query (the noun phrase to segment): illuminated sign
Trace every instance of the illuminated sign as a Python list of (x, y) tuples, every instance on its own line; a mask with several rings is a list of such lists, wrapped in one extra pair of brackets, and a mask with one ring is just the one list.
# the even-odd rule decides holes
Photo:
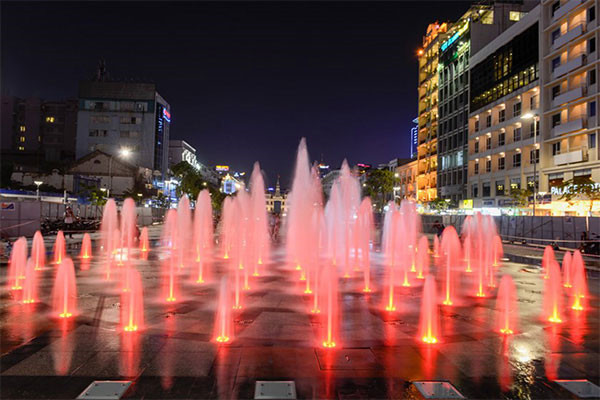
[[(566, 193), (575, 192), (573, 191), (577, 190), (578, 185), (576, 183), (575, 185), (571, 184), (563, 188), (564, 187), (557, 187), (555, 186), (551, 187), (551, 193), (552, 195), (561, 196)], [(593, 191), (594, 190), (600, 190), (600, 183), (592, 183), (590, 185)]]
[(328, 169), (329, 167), (329, 165), (319, 164), (319, 168), (322, 169)]
[(225, 165), (218, 165), (215, 167), (216, 171), (222, 172), (226, 172), (229, 171), (229, 166)]
[(463, 208), (466, 209), (472, 209), (473, 207), (473, 199), (464, 199), (463, 202)]
[(166, 121), (170, 123), (171, 121), (171, 115), (169, 111), (165, 108), (163, 108), (163, 117)]
[(358, 163), (357, 166), (363, 168), (371, 168), (371, 164)]
[(418, 119), (413, 119), (413, 123), (417, 124), (415, 126), (411, 128), (411, 143), (410, 152), (411, 158), (412, 158), (416, 157), (417, 153), (418, 141)]
[(441, 49), (442, 53), (444, 51), (452, 44), (468, 29), (469, 24), (467, 21), (461, 28), (450, 37), (447, 41), (442, 44)]

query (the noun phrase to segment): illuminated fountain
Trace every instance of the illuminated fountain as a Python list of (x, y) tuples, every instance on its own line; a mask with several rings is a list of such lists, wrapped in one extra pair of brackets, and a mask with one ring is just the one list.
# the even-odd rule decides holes
[(395, 204), (390, 202), (384, 216), (382, 242), (382, 246), (384, 254), (386, 273), (386, 292), (384, 298), (385, 306), (385, 310), (391, 312), (396, 310), (395, 301), (395, 295), (394, 291), (396, 283), (396, 266), (398, 262), (397, 257), (397, 243), (399, 235), (398, 228), (398, 222), (400, 215)]
[(548, 279), (549, 277), (549, 271), (551, 264), (555, 262), (556, 261), (555, 256), (554, 250), (553, 250), (552, 246), (548, 245), (544, 248), (544, 250), (542, 258), (542, 267), (544, 274), (544, 279)]
[(176, 233), (174, 236), (174, 242), (170, 257), (175, 257), (178, 271), (180, 271), (190, 264), (193, 237), (192, 232), (192, 217), (189, 200), (187, 195), (183, 195), (178, 202), (177, 215)]
[(219, 240), (221, 248), (221, 253), (224, 259), (229, 259), (232, 249), (233, 235), (235, 231), (234, 218), (233, 220), (234, 214), (233, 210), (234, 206), (233, 198), (228, 196), (223, 201), (221, 217), (219, 229), (220, 229)]
[(429, 273), (429, 262), (430, 264), (429, 255), (429, 245), (428, 238), (423, 235), (419, 240), (417, 247), (416, 265), (417, 279), (424, 279)]
[(461, 256), (461, 246), (459, 237), (454, 227), (448, 226), (443, 230), (441, 245), (441, 254), (443, 266), (444, 267), (437, 270), (443, 284), (444, 297), (443, 304), (448, 306), (453, 304), (455, 296), (455, 287), (457, 284), (455, 273), (453, 273), (453, 269), (460, 264)]
[(256, 277), (260, 275), (260, 268), (269, 261), (270, 255), (270, 249), (268, 223), (267, 217), (264, 179), (258, 162), (255, 162), (250, 180), (250, 188), (251, 192), (250, 199), (250, 214), (251, 218), (250, 222), (251, 242), (251, 253), (250, 258), (253, 269), (252, 275)]
[(114, 235), (115, 231), (119, 228), (118, 222), (117, 207), (114, 199), (108, 199), (108, 200), (103, 209), (102, 222), (101, 220), (100, 237), (101, 249), (107, 259), (111, 259), (113, 257), (115, 246), (114, 247), (115, 242)]
[(563, 282), (563, 286), (566, 288), (571, 288), (572, 286), (572, 275), (573, 275), (571, 270), (572, 258), (570, 251), (566, 251), (562, 262)]
[(121, 293), (121, 311), (120, 316), (122, 329), (126, 332), (132, 332), (142, 330), (144, 325), (143, 287), (140, 273), (135, 268), (130, 266), (125, 273), (127, 274), (126, 280), (128, 281), (128, 290)]
[(548, 276), (544, 286), (544, 319), (550, 322), (557, 323), (562, 323), (562, 314), (563, 296), (559, 264), (553, 259), (547, 267)]
[(402, 286), (407, 287), (411, 286), (412, 275), (408, 272), (416, 272), (416, 255), (418, 239), (420, 235), (420, 217), (417, 211), (415, 202), (403, 200), (400, 206), (400, 227), (398, 228), (401, 233), (397, 245), (399, 247), (397, 252), (399, 257), (399, 265), (402, 269)]
[(440, 334), (439, 329), (439, 317), (438, 317), (436, 285), (434, 277), (430, 275), (426, 275), (421, 302), (421, 306), (419, 330), (419, 340), (425, 343), (432, 344), (437, 343)]
[(178, 229), (177, 223), (178, 221), (178, 212), (173, 209), (168, 210), (165, 218), (165, 222), (162, 234), (161, 240), (166, 249), (166, 256), (162, 261), (163, 291), (164, 300), (169, 303), (177, 301), (176, 292), (178, 262), (176, 248)]
[(223, 276), (221, 279), (219, 291), (219, 297), (217, 307), (216, 318), (214, 328), (214, 336), (216, 341), (220, 343), (230, 343), (233, 339), (234, 335), (233, 328), (233, 319), (231, 301), (231, 293), (227, 277)]
[(35, 263), (31, 257), (27, 261), (25, 269), (25, 279), (23, 283), (23, 291), (21, 301), (25, 304), (29, 304), (34, 303), (38, 301), (38, 295), (37, 297), (38, 289), (38, 274), (35, 268)]
[(326, 348), (331, 348), (336, 347), (337, 342), (339, 314), (337, 272), (334, 265), (329, 265), (323, 269), (321, 281), (321, 291), (323, 298), (323, 309), (322, 318), (323, 340), (322, 345)]
[(143, 253), (149, 252), (150, 248), (149, 237), (148, 229), (145, 225), (141, 230), (140, 237), (140, 251)]
[(77, 291), (74, 264), (71, 259), (67, 257), (62, 260), (62, 261), (58, 267), (58, 270), (56, 275), (52, 292), (53, 306), (53, 312), (56, 317), (64, 318), (68, 318), (76, 315), (77, 297)]
[(83, 259), (90, 259), (92, 256), (92, 245), (90, 235), (86, 232), (83, 236), (81, 248), (80, 257)]
[(27, 259), (28, 248), (27, 247), (27, 241), (25, 237), (21, 237), (13, 243), (13, 245), (9, 261), (8, 270), (8, 287), (12, 290), (22, 290), (23, 281), (25, 278), (25, 274)]
[(571, 265), (573, 270), (573, 279), (571, 295), (572, 299), (571, 309), (577, 311), (585, 310), (585, 302), (588, 297), (588, 292), (585, 266), (582, 255), (578, 249), (573, 254)]
[(62, 230), (59, 230), (56, 237), (53, 249), (53, 259), (55, 264), (59, 264), (63, 261), (66, 256), (66, 244), (64, 235)]
[(497, 313), (496, 322), (496, 327), (499, 332), (506, 335), (510, 335), (516, 332), (518, 320), (518, 312), (516, 288), (512, 278), (510, 275), (505, 275), (501, 278), (496, 303), (496, 309)]
[(365, 197), (362, 201), (359, 208), (356, 233), (357, 238), (358, 238), (355, 252), (357, 259), (360, 253), (360, 267), (363, 272), (364, 287), (362, 291), (367, 293), (372, 291), (370, 280), (370, 246), (373, 236), (374, 226), (372, 204), (369, 197)]
[(31, 253), (31, 258), (33, 259), (36, 270), (40, 270), (45, 266), (46, 258), (46, 250), (44, 240), (42, 235), (39, 230), (35, 232), (33, 239)]
[(209, 262), (213, 248), (213, 218), (211, 200), (210, 194), (208, 190), (202, 190), (199, 194), (195, 205), (193, 231), (193, 240), (195, 256), (195, 260), (198, 269), (195, 279), (196, 283), (205, 283), (205, 269)]
[(466, 218), (463, 224), (462, 231), (464, 238), (463, 245), (468, 251), (467, 260), (467, 267), (471, 270), (475, 272), (472, 277), (476, 297), (487, 297), (486, 287), (496, 287), (495, 276), (496, 273), (494, 263), (501, 259), (502, 249), (502, 245), (499, 237), (497, 233), (495, 222), (490, 215), (483, 215), (479, 213), (469, 218)]
[(473, 257), (472, 252), (472, 242), (471, 236), (468, 234), (464, 237), (462, 246), (463, 248), (463, 253), (465, 264), (465, 271), (466, 273), (470, 273), (473, 271), (471, 266)]
[(493, 237), (492, 247), (493, 261), (492, 267), (496, 267), (500, 266), (501, 259), (503, 258), (503, 247), (501, 238), (498, 234)]
[(440, 244), (439, 239), (437, 235), (434, 235), (433, 242), (433, 257), (435, 258), (439, 258), (440, 256)]

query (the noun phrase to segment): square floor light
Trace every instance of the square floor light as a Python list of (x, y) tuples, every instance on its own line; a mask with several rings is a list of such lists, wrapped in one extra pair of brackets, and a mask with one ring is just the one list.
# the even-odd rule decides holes
[(411, 383), (419, 392), (424, 399), (466, 399), (450, 382), (444, 381), (415, 381)]
[(254, 399), (296, 399), (295, 381), (256, 381)]
[(600, 398), (600, 387), (591, 382), (587, 380), (555, 380), (556, 383), (568, 391), (573, 394), (578, 398)]
[(131, 384), (131, 381), (94, 381), (79, 395), (77, 399), (96, 400), (118, 400), (127, 390)]

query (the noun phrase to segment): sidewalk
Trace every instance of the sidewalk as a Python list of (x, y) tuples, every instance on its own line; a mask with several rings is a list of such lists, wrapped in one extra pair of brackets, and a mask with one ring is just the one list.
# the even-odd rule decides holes
[[(540, 246), (526, 245), (520, 245), (504, 242), (503, 243), (505, 257), (514, 262), (539, 265), (541, 264), (544, 248)], [(600, 257), (584, 254), (583, 258), (587, 269), (595, 271), (600, 271)], [(562, 249), (560, 250), (555, 250), (555, 254), (557, 261), (561, 263), (565, 253), (566, 249)]]

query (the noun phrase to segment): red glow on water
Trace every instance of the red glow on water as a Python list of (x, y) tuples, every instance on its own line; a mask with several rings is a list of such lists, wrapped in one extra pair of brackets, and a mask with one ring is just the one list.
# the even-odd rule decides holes
[(13, 243), (12, 251), (11, 251), (8, 268), (8, 287), (12, 290), (22, 290), (23, 281), (25, 278), (27, 258), (27, 241), (25, 237), (21, 237)]
[(323, 296), (323, 311), (321, 314), (321, 322), (323, 330), (322, 337), (323, 337), (322, 342), (324, 348), (332, 348), (336, 346), (336, 342), (338, 342), (338, 322), (340, 317), (339, 312), (338, 296), (337, 275), (334, 265), (329, 265), (324, 269), (322, 279), (322, 287), (321, 292)]
[(141, 230), (139, 242), (140, 242), (140, 251), (143, 252), (148, 252), (150, 249), (149, 236), (148, 229), (145, 225)]
[(129, 289), (121, 293), (121, 326), (124, 332), (135, 332), (143, 329), (144, 321), (143, 288), (140, 273), (133, 267), (130, 265), (126, 272), (128, 284)]
[(558, 264), (554, 259), (547, 268), (548, 277), (545, 281), (544, 290), (544, 317), (547, 321), (555, 323), (562, 323), (562, 312), (563, 296), (560, 269)]
[(419, 329), (419, 340), (425, 343), (430, 344), (437, 343), (440, 334), (439, 329), (439, 320), (436, 296), (437, 298), (435, 279), (430, 275), (426, 276), (421, 301), (421, 305)]
[(417, 279), (425, 279), (425, 276), (429, 274), (429, 245), (428, 240), (426, 236), (421, 236), (418, 243), (417, 252), (416, 262), (417, 266), (416, 270), (417, 272)]
[(26, 263), (25, 276), (23, 287), (22, 299), (22, 303), (27, 304), (35, 303), (38, 299), (38, 277), (38, 273), (35, 269), (35, 263), (31, 257)]
[(230, 343), (233, 339), (233, 318), (231, 302), (231, 290), (230, 290), (228, 278), (224, 276), (222, 277), (219, 289), (219, 296), (215, 318), (214, 335), (215, 340), (220, 343)]
[(505, 335), (510, 335), (516, 332), (518, 319), (517, 292), (512, 277), (509, 275), (505, 275), (501, 278), (496, 303), (496, 309), (497, 313), (496, 322), (496, 330)]
[(92, 257), (92, 245), (90, 236), (88, 233), (84, 233), (82, 241), (81, 248), (80, 257), (83, 259), (88, 259)]
[(39, 230), (35, 232), (33, 239), (31, 253), (31, 258), (34, 260), (35, 270), (41, 270), (45, 266), (46, 258), (46, 252), (44, 240), (42, 235)]
[(585, 309), (586, 305), (585, 303), (587, 298), (589, 297), (588, 293), (586, 273), (585, 265), (581, 254), (579, 250), (576, 250), (573, 254), (572, 263), (573, 275), (573, 279), (571, 295), (572, 296), (571, 305), (571, 309), (577, 311), (581, 311)]
[(53, 250), (54, 258), (54, 263), (59, 264), (65, 259), (66, 255), (66, 244), (64, 235), (62, 231), (63, 230), (59, 230), (56, 237), (54, 246)]
[(69, 318), (76, 314), (77, 298), (77, 291), (74, 265), (71, 259), (66, 256), (59, 265), (55, 279), (52, 294), (54, 315), (63, 318)]
[(461, 265), (461, 244), (457, 233), (454, 227), (448, 226), (443, 231), (441, 243), (441, 253), (440, 262), (443, 267), (438, 269), (438, 275), (440, 275), (440, 280), (443, 284), (443, 305), (452, 305), (455, 299), (456, 286), (458, 285), (457, 277), (459, 276), (455, 272), (456, 267)]
[(571, 253), (568, 251), (566, 251), (562, 261), (563, 281), (563, 286), (566, 288), (571, 288), (572, 286), (571, 282), (572, 280), (572, 276), (573, 274), (571, 269), (572, 259)]
[(548, 279), (549, 277), (549, 272), (551, 264), (556, 261), (554, 251), (552, 247), (553, 246), (547, 245), (544, 250), (542, 258), (542, 267), (544, 274), (544, 279)]

